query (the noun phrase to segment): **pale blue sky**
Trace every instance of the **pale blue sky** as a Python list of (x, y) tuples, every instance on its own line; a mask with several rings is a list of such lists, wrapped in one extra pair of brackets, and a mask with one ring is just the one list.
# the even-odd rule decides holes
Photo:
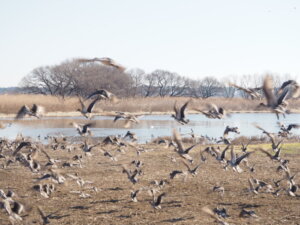
[(76, 57), (110, 57), (129, 68), (139, 67), (148, 72), (158, 69), (166, 69), (193, 78), (200, 78), (208, 75), (213, 76), (223, 76), (262, 73), (269, 71), (283, 74), (300, 75), (300, 0), (212, 0), (208, 1), (192, 0), (153, 0), (149, 1), (135, 0), (41, 0), (28, 0), (24, 1), (8, 0), (0, 0), (1, 4), (0, 11), (0, 86), (13, 86), (18, 84), (21, 79), (33, 69), (40, 66), (57, 64), (64, 60)]

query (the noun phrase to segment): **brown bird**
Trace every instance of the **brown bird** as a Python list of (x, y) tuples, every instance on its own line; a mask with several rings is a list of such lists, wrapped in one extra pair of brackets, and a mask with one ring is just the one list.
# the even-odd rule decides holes
[(173, 138), (175, 142), (177, 145), (177, 147), (175, 147), (175, 151), (183, 158), (187, 160), (192, 163), (193, 162), (193, 158), (188, 153), (195, 147), (201, 143), (194, 144), (188, 148), (184, 148), (181, 137), (179, 133), (175, 128), (173, 131)]
[(287, 126), (282, 123), (278, 122), (278, 124), (280, 127), (280, 132), (279, 130), (278, 135), (284, 137), (288, 137), (286, 136), (291, 133), (289, 132), (293, 129), (298, 129), (300, 128), (300, 124), (290, 124)]
[(226, 138), (228, 136), (229, 132), (231, 132), (235, 133), (240, 134), (239, 128), (237, 127), (232, 127), (226, 126), (225, 130), (224, 131), (223, 137)]
[(208, 104), (207, 107), (208, 107), (208, 111), (206, 112), (202, 110), (195, 108), (193, 109), (200, 112), (206, 116), (206, 117), (214, 119), (221, 119), (225, 117), (226, 117), (227, 113), (225, 109), (223, 107), (219, 107), (214, 104)]
[(150, 191), (152, 191), (153, 199), (152, 206), (156, 209), (161, 209), (161, 204), (164, 196), (165, 198), (166, 194), (167, 193), (164, 193), (160, 194), (156, 199), (155, 196), (153, 192), (153, 190)]
[(112, 93), (104, 89), (100, 89), (95, 91), (89, 95), (88, 96), (86, 99), (86, 100), (92, 98), (94, 96), (98, 96), (96, 97), (100, 100), (111, 100), (113, 102), (117, 102), (118, 100), (116, 96)]
[(252, 100), (255, 99), (260, 98), (261, 96), (261, 94), (256, 91), (258, 91), (262, 89), (261, 87), (257, 88), (244, 88), (233, 83), (229, 83), (229, 85), (234, 87), (238, 89), (239, 90), (243, 91), (248, 94), (251, 98)]
[(37, 209), (43, 221), (43, 225), (51, 223), (50, 222), (49, 217), (54, 213), (47, 215), (45, 214), (39, 206), (37, 206)]
[(123, 72), (127, 69), (123, 66), (119, 64), (112, 59), (107, 57), (99, 58), (96, 57), (92, 59), (82, 59), (82, 58), (77, 60), (78, 62), (83, 63), (96, 62), (100, 62), (105, 65), (108, 66), (114, 67), (115, 68)]
[(130, 114), (122, 112), (117, 112), (117, 114), (114, 119), (113, 121), (115, 122), (120, 119), (124, 119), (125, 120), (125, 124), (124, 126), (125, 128), (129, 128), (131, 125), (131, 123), (137, 123), (135, 124), (139, 123), (138, 117), (135, 115)]
[(100, 99), (99, 97), (95, 99), (88, 105), (88, 106), (87, 108), (80, 97), (79, 100), (79, 101), (81, 105), (81, 109), (77, 109), (77, 111), (79, 111), (85, 118), (90, 119), (91, 119), (91, 115), (89, 114), (91, 114), (93, 109), (95, 105)]
[(197, 174), (197, 170), (199, 169), (200, 165), (199, 163), (195, 168), (192, 169), (183, 159), (182, 162), (186, 167), (188, 171), (192, 176), (196, 176)]
[(90, 128), (91, 127), (95, 126), (95, 123), (79, 124), (78, 124), (74, 122), (72, 122), (71, 125), (73, 125), (81, 136), (91, 135), (92, 134)]
[(294, 98), (296, 98), (300, 96), (300, 85), (294, 80), (287, 80), (289, 81), (285, 81), (281, 86), (278, 91), (278, 94), (281, 94), (286, 88), (290, 88), (290, 89), (292, 93), (291, 97)]
[(189, 119), (186, 119), (185, 116), (185, 111), (190, 101), (187, 101), (182, 107), (178, 108), (177, 106), (177, 102), (175, 102), (174, 106), (174, 110), (175, 114), (170, 115), (177, 121), (181, 124), (183, 124), (183, 125), (188, 123), (189, 121)]
[(272, 143), (272, 148), (274, 151), (278, 151), (277, 150), (279, 146), (283, 141), (284, 140), (280, 140), (277, 144), (275, 141), (275, 136), (274, 134), (267, 131), (258, 125), (254, 123), (253, 125), (260, 130), (269, 137)]
[(30, 109), (27, 105), (23, 105), (19, 111), (18, 112), (15, 118), (16, 120), (24, 118), (26, 115), (33, 116), (39, 119), (40, 119), (40, 118), (45, 112), (45, 111), (44, 107), (36, 105), (37, 104), (33, 104), (32, 108)]
[(175, 170), (173, 171), (169, 174), (170, 178), (170, 179), (174, 179), (176, 175), (181, 174), (183, 174), (183, 171)]
[(124, 139), (128, 137), (130, 139), (133, 141), (137, 141), (137, 137), (135, 133), (128, 131), (127, 130), (126, 136), (125, 134)]
[(282, 159), (280, 157), (281, 149), (280, 147), (274, 155), (272, 155), (267, 151), (261, 148), (256, 149), (262, 152), (266, 155), (272, 160), (279, 161)]
[(242, 146), (241, 149), (243, 152), (246, 152), (249, 144), (253, 141), (250, 139), (247, 144), (241, 143)]
[(287, 107), (288, 103), (289, 102), (285, 101), (288, 93), (288, 89), (285, 89), (279, 96), (275, 96), (274, 91), (273, 79), (271, 76), (267, 75), (264, 79), (263, 87), (263, 91), (267, 100), (267, 104), (261, 103), (260, 104), (258, 107), (259, 108), (264, 107), (262, 108), (267, 108), (271, 109), (276, 115), (278, 120), (279, 118), (279, 114), (283, 114), (284, 118), (286, 113), (288, 112)]
[(201, 209), (201, 210), (212, 218), (216, 220), (215, 221), (219, 224), (224, 225), (229, 225), (228, 223), (220, 219), (211, 209), (206, 206)]

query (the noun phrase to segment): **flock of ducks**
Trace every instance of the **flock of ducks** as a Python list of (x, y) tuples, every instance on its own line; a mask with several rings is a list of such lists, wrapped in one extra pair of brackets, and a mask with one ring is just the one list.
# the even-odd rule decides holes
[[(299, 185), (295, 181), (296, 174), (292, 174), (289, 168), (289, 160), (280, 157), (284, 139), (290, 135), (292, 129), (300, 128), (298, 123), (286, 125), (279, 123), (280, 130), (277, 134), (273, 134), (256, 124), (255, 125), (271, 142), (271, 152), (259, 147), (251, 152), (247, 149), (251, 142), (242, 145), (238, 154), (235, 147), (229, 137), (230, 133), (240, 134), (238, 127), (226, 127), (221, 138), (212, 145), (200, 150), (200, 158), (196, 158), (191, 152), (202, 144), (198, 141), (192, 129), (190, 136), (196, 142), (190, 146), (186, 147), (181, 134), (174, 128), (171, 140), (161, 139), (156, 144), (172, 150), (177, 157), (169, 157), (175, 165), (182, 164), (185, 169), (174, 168), (165, 179), (155, 180), (148, 186), (133, 190), (128, 194), (132, 202), (138, 202), (140, 193), (146, 191), (152, 198), (150, 204), (156, 210), (161, 210), (163, 201), (168, 195), (164, 187), (172, 184), (173, 180), (183, 176), (183, 183), (190, 177), (194, 180), (202, 164), (211, 158), (220, 165), (220, 168), (226, 171), (230, 169), (238, 174), (243, 172), (246, 168), (252, 175), (248, 180), (249, 186), (248, 191), (253, 194), (269, 193), (277, 197), (281, 191), (292, 197), (298, 196)], [(98, 188), (94, 186), (92, 181), (85, 180), (77, 174), (63, 173), (63, 168), (72, 167), (84, 168), (85, 158), (93, 155), (97, 151), (103, 154), (106, 159), (116, 163), (120, 154), (125, 154), (128, 149), (135, 149), (137, 158), (121, 166), (120, 171), (126, 176), (128, 181), (134, 188), (144, 174), (143, 168), (144, 163), (139, 159), (139, 155), (152, 151), (137, 143), (138, 137), (132, 132), (128, 131), (124, 137), (108, 136), (101, 142), (90, 144), (91, 128), (96, 127), (91, 115), (96, 103), (103, 100), (117, 101), (117, 97), (106, 90), (97, 90), (89, 95), (85, 100), (78, 98), (81, 105), (80, 113), (90, 122), (83, 124), (72, 123), (79, 135), (83, 137), (83, 141), (79, 146), (83, 153), (73, 156), (71, 162), (64, 162), (59, 159), (52, 158), (49, 153), (50, 150), (66, 150), (72, 154), (74, 146), (63, 137), (50, 137), (48, 145), (25, 138), (21, 136), (12, 141), (1, 139), (0, 146), (0, 159), (2, 163), (2, 169), (7, 169), (13, 164), (18, 164), (30, 170), (35, 178), (36, 182), (41, 182), (32, 186), (32, 190), (37, 191), (44, 199), (50, 199), (53, 194), (67, 179), (76, 182), (83, 190), (71, 192), (82, 198), (90, 198), (91, 194), (85, 192), (84, 186), (97, 193)], [(285, 81), (275, 95), (272, 78), (267, 75), (261, 89), (266, 97), (267, 104), (262, 103), (257, 107), (267, 107), (279, 117), (281, 113), (284, 117), (288, 112), (288, 96), (299, 97), (299, 85), (294, 81)], [(251, 156), (260, 152), (269, 160), (279, 164), (275, 172), (284, 174), (282, 179), (273, 182), (273, 184), (253, 178), (256, 170), (254, 164), (250, 165)], [(0, 188), (0, 207), (4, 209), (11, 223), (22, 223), (25, 206), (15, 198), (15, 193), (10, 189), (6, 193)], [(31, 108), (25, 105), (17, 113), (16, 120), (29, 116), (40, 119), (45, 111), (43, 107), (34, 104)], [(229, 115), (224, 108), (212, 104), (207, 106), (207, 110), (194, 109), (211, 119), (222, 119)], [(226, 209), (211, 209), (206, 206), (201, 210), (219, 224), (229, 224), (225, 221), (228, 216)], [(190, 122), (185, 113), (191, 101), (191, 99), (179, 107), (175, 101), (173, 119), (183, 125)], [(136, 115), (121, 112), (117, 112), (113, 121), (115, 122), (121, 119), (126, 120), (125, 127), (130, 127), (130, 123), (140, 123)], [(107, 58), (97, 58), (89, 60), (80, 58), (79, 62), (93, 62), (98, 61), (124, 71), (124, 67)], [(45, 213), (40, 206), (35, 206), (37, 211), (41, 218), (43, 224), (51, 223), (51, 217)], [(251, 95), (252, 99), (261, 97), (257, 89), (246, 89), (233, 84), (229, 84)], [(243, 208), (239, 215), (246, 218), (258, 218), (254, 211)], [(217, 185), (211, 190), (223, 196), (226, 189), (221, 185)], [(109, 150), (104, 146), (112, 146), (117, 149), (118, 155)], [(48, 160), (43, 164), (40, 159), (41, 155)], [(225, 147), (222, 150), (218, 143), (223, 143)], [(87, 106), (85, 101), (93, 99)], [(287, 185), (282, 184), (285, 179)]]

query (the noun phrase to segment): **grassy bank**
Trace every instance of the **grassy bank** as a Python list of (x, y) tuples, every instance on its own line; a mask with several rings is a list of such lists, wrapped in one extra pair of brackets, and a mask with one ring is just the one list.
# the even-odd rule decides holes
[[(80, 106), (78, 99), (76, 97), (72, 97), (64, 99), (52, 96), (38, 95), (25, 95), (23, 94), (19, 95), (0, 95), (0, 115), (11, 114), (15, 114), (23, 104), (30, 106), (34, 103), (45, 107), (49, 116), (62, 115), (64, 116), (73, 115)], [(95, 113), (104, 114), (115, 111), (122, 111), (136, 113), (164, 113), (173, 111), (174, 104), (177, 100), (179, 106), (191, 98), (184, 97), (156, 97), (144, 98), (138, 97), (140, 98), (127, 98), (121, 99), (116, 103), (108, 101), (102, 101), (97, 104), (94, 111)], [(257, 112), (256, 106), (263, 101), (257, 100), (251, 100), (235, 98), (234, 99), (224, 98), (209, 98), (207, 99), (192, 99), (188, 109), (191, 113), (193, 108), (205, 109), (206, 103), (213, 103), (224, 108), (229, 111), (236, 112)], [(289, 100), (290, 110), (293, 112), (300, 112), (300, 99), (295, 100)]]

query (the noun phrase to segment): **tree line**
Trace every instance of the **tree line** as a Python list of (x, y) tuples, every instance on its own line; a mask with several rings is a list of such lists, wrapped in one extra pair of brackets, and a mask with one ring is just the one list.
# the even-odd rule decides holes
[[(34, 69), (22, 79), (20, 86), (24, 92), (29, 93), (49, 95), (54, 95), (63, 97), (70, 96), (85, 96), (94, 91), (100, 89), (106, 89), (112, 92), (119, 97), (149, 97), (158, 96), (162, 97), (169, 96), (186, 96), (199, 98), (220, 97), (232, 98), (235, 97), (250, 98), (247, 94), (228, 85), (229, 82), (235, 83), (244, 88), (257, 88), (262, 85), (263, 75), (252, 74), (254, 75), (231, 76), (220, 79), (210, 76), (199, 79), (193, 79), (182, 76), (174, 72), (158, 69), (150, 73), (146, 73), (141, 69), (137, 68), (121, 71), (113, 67), (94, 62), (88, 63), (82, 63), (75, 59), (71, 59), (63, 62), (57, 65), (39, 67)], [(284, 80), (291, 79), (289, 75), (280, 76), (278, 75), (273, 75), (275, 86), (279, 87)]]

